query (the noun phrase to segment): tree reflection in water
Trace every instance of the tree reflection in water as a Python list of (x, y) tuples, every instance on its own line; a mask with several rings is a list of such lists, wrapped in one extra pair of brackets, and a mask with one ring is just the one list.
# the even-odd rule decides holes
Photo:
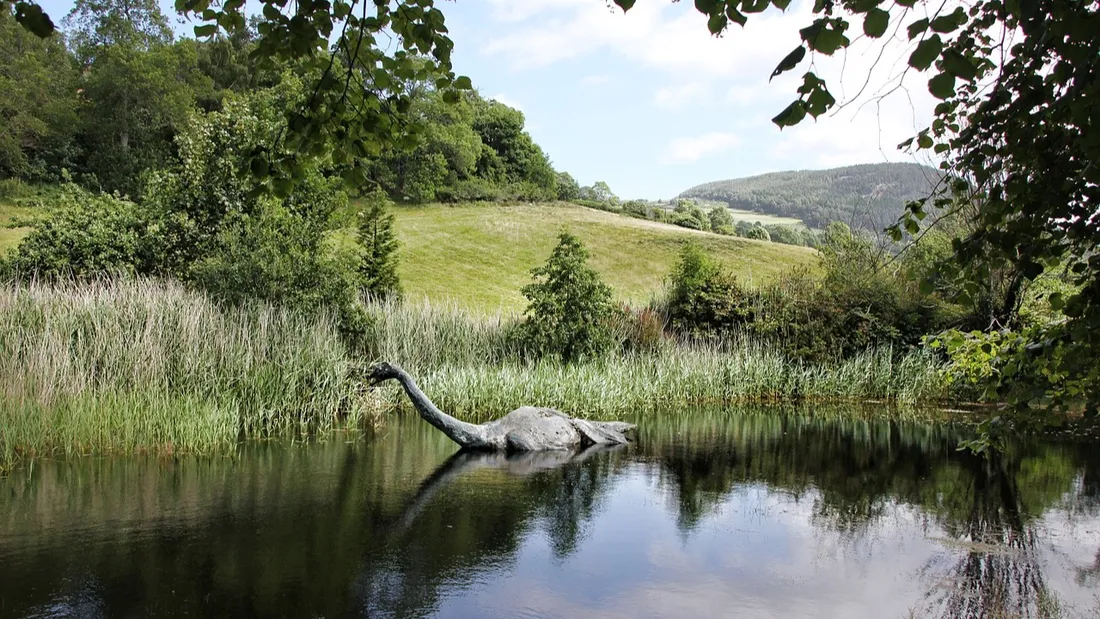
[[(543, 540), (550, 561), (566, 562), (592, 543), (593, 528), (621, 488), (640, 478), (669, 503), (662, 513), (686, 538), (723, 515), (722, 510), (747, 486), (813, 505), (808, 522), (817, 536), (840, 535), (844, 543), (882, 544), (900, 510), (916, 514), (928, 537), (943, 537), (941, 548), (918, 575), (927, 593), (918, 616), (967, 617), (1043, 616), (1054, 596), (1040, 556), (1049, 541), (1042, 518), (1056, 509), (1095, 524), (1100, 502), (1100, 463), (1092, 447), (1029, 442), (991, 461), (957, 451), (960, 431), (950, 426), (855, 415), (773, 410), (679, 413), (642, 419), (638, 443), (623, 451), (515, 456), (455, 453), (444, 437), (418, 421), (395, 421), (377, 439), (296, 447), (256, 444), (245, 447), (236, 460), (111, 458), (39, 463), (0, 482), (0, 616), (79, 614), (86, 616), (222, 615), (280, 617), (320, 616), (419, 617), (438, 612), (444, 600), (506, 574)], [(1076, 587), (1100, 587), (1100, 554), (1094, 565), (1076, 565)]]

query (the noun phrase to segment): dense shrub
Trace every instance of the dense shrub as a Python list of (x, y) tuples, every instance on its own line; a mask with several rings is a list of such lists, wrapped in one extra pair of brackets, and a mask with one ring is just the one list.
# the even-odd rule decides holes
[(728, 229), (730, 234), (732, 233), (734, 222), (731, 214), (728, 208), (721, 206), (711, 209), (707, 214), (711, 231), (720, 232)]
[(87, 278), (107, 274), (142, 274), (151, 272), (155, 266), (149, 236), (156, 231), (143, 209), (131, 201), (109, 194), (94, 194), (68, 183), (57, 198), (46, 207), (46, 216), (32, 223), (34, 227), (6, 263), (4, 271), (18, 277), (54, 278), (65, 277)]
[(760, 225), (758, 224), (753, 226), (744, 234), (745, 238), (767, 241), (771, 241), (771, 236), (767, 229)]
[(587, 264), (588, 253), (578, 239), (567, 232), (561, 232), (559, 242), (546, 263), (532, 271), (535, 281), (523, 288), (522, 292), (529, 301), (523, 322), (518, 326), (516, 336), (531, 357), (554, 356), (567, 363), (602, 355), (609, 351), (613, 343), (611, 290)]
[(225, 100), (221, 111), (195, 115), (177, 137), (178, 160), (172, 167), (149, 174), (142, 205), (107, 194), (95, 195), (71, 185), (45, 219), (37, 223), (12, 258), (8, 270), (14, 274), (94, 276), (108, 274), (143, 274), (171, 276), (205, 289), (224, 301), (237, 302), (255, 298), (311, 309), (326, 305), (342, 310), (352, 305), (359, 284), (354, 255), (332, 249), (327, 236), (338, 224), (333, 215), (347, 206), (337, 179), (329, 178), (320, 164), (302, 156), (296, 164), (297, 181), (281, 199), (259, 186), (248, 165), (247, 154), (274, 143), (285, 120), (284, 111), (300, 103), (306, 92), (300, 79), (288, 74), (278, 86)]
[(198, 260), (190, 269), (191, 279), (218, 299), (235, 304), (257, 299), (297, 308), (318, 310), (329, 306), (341, 312), (354, 302), (358, 280), (355, 269), (355, 256), (347, 252), (328, 252), (325, 243), (324, 230), (301, 225), (302, 221), (287, 208), (273, 200), (267, 201), (249, 216), (235, 213), (227, 217), (217, 238), (216, 246), (209, 255)]
[(872, 248), (837, 228), (833, 245), (822, 254), (823, 276), (794, 272), (763, 286), (749, 287), (725, 272), (695, 245), (686, 245), (672, 274), (667, 302), (671, 326), (676, 333), (695, 338), (723, 337), (743, 333), (772, 343), (790, 357), (819, 362), (849, 357), (872, 347), (892, 347), (899, 353), (919, 343), (923, 335), (940, 331), (957, 317), (957, 310), (933, 295), (921, 294), (905, 271), (886, 272)]

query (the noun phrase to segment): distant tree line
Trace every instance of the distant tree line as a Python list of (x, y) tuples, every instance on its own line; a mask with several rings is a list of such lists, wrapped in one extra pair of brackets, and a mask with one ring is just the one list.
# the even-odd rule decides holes
[[(715, 206), (705, 211), (695, 199), (678, 198), (669, 203), (634, 200), (623, 201), (613, 193), (606, 182), (599, 181), (590, 186), (578, 187), (573, 191), (560, 194), (558, 199), (567, 200), (588, 207), (637, 218), (672, 224), (689, 229), (713, 232), (719, 234), (799, 246), (819, 247), (823, 243), (824, 230), (814, 230), (801, 225), (767, 224), (742, 220), (735, 221), (729, 209), (724, 206)], [(563, 175), (568, 178), (559, 187), (577, 183), (567, 174)]]
[[(201, 41), (175, 38), (156, 0), (79, 0), (63, 22), (64, 31), (42, 39), (20, 26), (9, 11), (0, 11), (0, 126), (0, 178), (35, 183), (57, 183), (65, 170), (84, 188), (120, 193), (138, 200), (147, 186), (147, 173), (170, 165), (179, 153), (178, 138), (193, 115), (220, 111), (228, 99), (277, 85), (288, 70), (303, 78), (312, 75), (303, 63), (274, 65), (255, 60), (258, 21), (255, 17), (248, 28)], [(363, 186), (379, 186), (395, 200), (410, 202), (446, 200), (552, 199), (558, 197), (558, 177), (546, 155), (525, 130), (523, 113), (498, 102), (482, 98), (473, 90), (464, 91), (458, 103), (445, 102), (424, 60), (424, 79), (409, 81), (410, 110), (392, 110), (391, 119), (416, 136), (415, 148), (402, 144), (365, 144), (362, 152), (351, 153), (367, 172), (359, 180)]]

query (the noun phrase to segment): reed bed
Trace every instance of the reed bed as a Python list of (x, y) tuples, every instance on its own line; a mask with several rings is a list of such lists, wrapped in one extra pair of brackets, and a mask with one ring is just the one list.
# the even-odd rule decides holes
[(422, 388), (443, 409), (464, 419), (481, 421), (498, 416), (521, 404), (548, 406), (575, 413), (604, 418), (731, 403), (801, 401), (875, 400), (911, 404), (938, 400), (946, 396), (936, 361), (915, 353), (896, 363), (887, 351), (872, 351), (831, 367), (807, 366), (790, 362), (757, 346), (727, 353), (710, 349), (683, 349), (657, 355), (631, 355), (599, 362), (566, 366), (545, 362), (534, 364), (505, 363), (499, 366), (446, 367), (423, 375), (419, 382)]
[(305, 428), (327, 428), (348, 414), (355, 388), (349, 359), (333, 320), (325, 316), (307, 316), (261, 304), (231, 309), (219, 307), (203, 295), (166, 281), (117, 281), (76, 284), (8, 284), (0, 287), (0, 469), (22, 455), (113, 450), (201, 451), (234, 443), (240, 436), (255, 437)]
[[(810, 365), (788, 359), (767, 345), (742, 337), (719, 342), (690, 343), (667, 338), (643, 352), (629, 352), (585, 363), (565, 365), (552, 360), (526, 362), (507, 336), (512, 320), (506, 316), (481, 317), (427, 303), (411, 304), (378, 303), (368, 306), (373, 323), (366, 357), (400, 364), (417, 378), (421, 387), (443, 409), (466, 420), (488, 420), (523, 404), (547, 406), (590, 416), (614, 417), (632, 413), (668, 411), (686, 407), (741, 402), (872, 400), (911, 404), (949, 399), (950, 393), (942, 377), (942, 363), (928, 353), (916, 351), (899, 356), (889, 348), (871, 350), (831, 365)], [(392, 385), (386, 392), (392, 406), (401, 406), (404, 400), (400, 390)], [(623, 341), (624, 349), (631, 349), (631, 342)]]
[(359, 351), (348, 352), (334, 320), (326, 315), (307, 315), (262, 304), (228, 308), (175, 283), (140, 279), (64, 284), (11, 283), (0, 286), (0, 470), (26, 455), (115, 451), (207, 451), (235, 444), (239, 439), (324, 431), (405, 405), (406, 399), (394, 384), (366, 398), (357, 371), (376, 359), (399, 363), (411, 372), (441, 408), (468, 420), (485, 421), (523, 404), (549, 406), (580, 415), (606, 418), (733, 403), (803, 401), (881, 401), (919, 403), (950, 398), (939, 361), (916, 351), (900, 356), (888, 349), (872, 350), (833, 365), (809, 365), (789, 360), (767, 345), (741, 338), (694, 344), (663, 337), (640, 345), (624, 330), (620, 354), (579, 364), (526, 360), (510, 335), (515, 316), (478, 316), (453, 307), (422, 303), (368, 302)]

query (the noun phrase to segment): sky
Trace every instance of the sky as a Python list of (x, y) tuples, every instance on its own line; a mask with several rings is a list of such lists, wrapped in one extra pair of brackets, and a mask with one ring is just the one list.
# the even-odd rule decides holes
[[(771, 71), (800, 42), (798, 30), (810, 24), (812, 2), (797, 0), (785, 11), (752, 15), (744, 28), (734, 25), (720, 38), (709, 35), (704, 17), (687, 1), (641, 0), (626, 14), (606, 0), (437, 0), (455, 45), (453, 60), (456, 73), (469, 76), (480, 93), (523, 111), (530, 134), (545, 149), (556, 169), (570, 172), (583, 186), (602, 180), (623, 198), (667, 199), (699, 183), (791, 169), (817, 169), (862, 163), (920, 160), (895, 148), (930, 122), (935, 101), (926, 90), (926, 77), (904, 69), (910, 48), (903, 26), (919, 17), (919, 7), (895, 19), (883, 40), (864, 39), (858, 20), (849, 33), (853, 46), (834, 57), (810, 56), (794, 70), (769, 82)], [(826, 81), (841, 105), (827, 115), (781, 131), (769, 120), (795, 98), (802, 73), (811, 68)], [(71, 7), (72, 0), (45, 0), (42, 5), (58, 24)], [(161, 0), (166, 12), (172, 12), (172, 0)], [(190, 25), (178, 24), (178, 32), (190, 32)]]

